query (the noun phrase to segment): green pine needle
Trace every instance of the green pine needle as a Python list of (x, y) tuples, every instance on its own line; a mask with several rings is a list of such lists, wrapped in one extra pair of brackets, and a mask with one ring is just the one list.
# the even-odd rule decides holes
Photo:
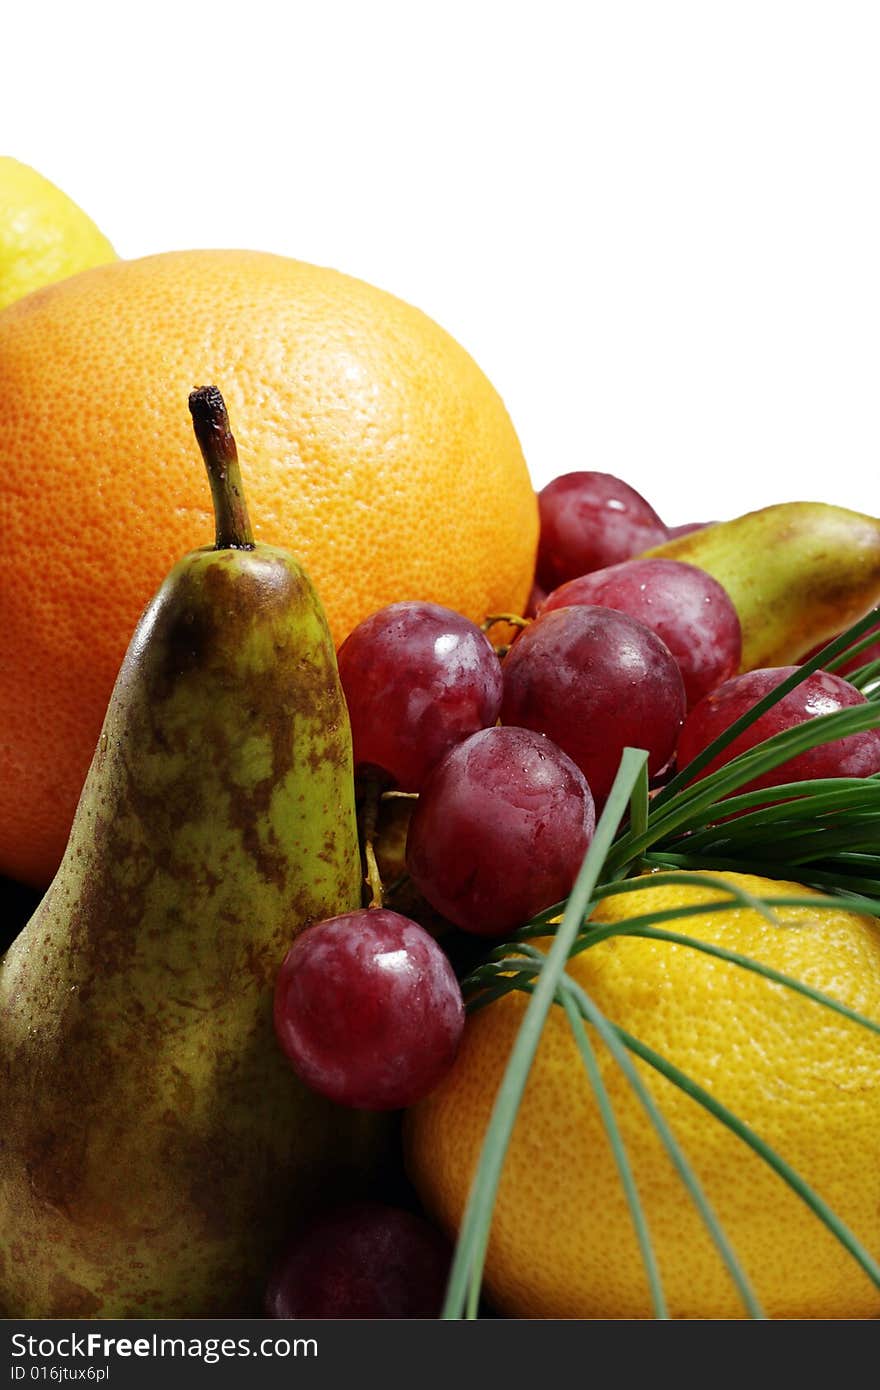
[(575, 1000), (584, 1016), (593, 1025), (643, 1105), (725, 1265), (750, 1317), (760, 1318), (764, 1317), (759, 1301), (692, 1168), (663, 1115), (635, 1068), (620, 1047), (620, 1040), (629, 1048), (630, 1041), (623, 1031), (608, 1021), (587, 994), (577, 983), (566, 976), (563, 987)]
[(576, 1045), (580, 1050), (589, 1081), (593, 1089), (623, 1187), (646, 1272), (655, 1318), (667, 1319), (669, 1315), (659, 1270), (646, 1218), (632, 1170), (611, 1102), (594, 1050), (571, 992), (567, 990), (562, 993), (562, 1001)]
[(658, 795), (656, 804), (662, 805), (687, 784), (724, 749), (815, 670), (826, 669), (826, 663), (838, 657), (845, 659), (859, 639), (865, 637), (880, 618), (880, 609), (876, 608), (827, 645), (821, 651), (804, 663), (753, 707), (747, 711), (715, 740), (682, 772), (676, 775)]
[(696, 1101), (747, 1144), (795, 1191), (859, 1264), (878, 1288), (880, 1288), (880, 1265), (819, 1195), (759, 1136), (727, 1107), (673, 1064), (623, 1029), (613, 1025), (615, 1031), (627, 1048)]

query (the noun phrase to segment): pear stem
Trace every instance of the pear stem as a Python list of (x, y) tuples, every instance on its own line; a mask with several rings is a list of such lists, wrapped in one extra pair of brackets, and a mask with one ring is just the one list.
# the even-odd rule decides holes
[(216, 386), (203, 386), (189, 394), (189, 405), (195, 435), (205, 463), (211, 488), (215, 517), (215, 549), (253, 549), (255, 543), (244, 494), (235, 441), (230, 429), (227, 411), (222, 395)]

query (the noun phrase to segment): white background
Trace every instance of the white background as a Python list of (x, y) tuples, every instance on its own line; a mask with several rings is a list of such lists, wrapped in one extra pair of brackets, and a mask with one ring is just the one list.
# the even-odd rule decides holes
[(442, 322), (471, 351), (504, 395), (538, 485), (574, 467), (613, 471), (640, 489), (670, 523), (727, 516), (773, 501), (808, 496), (880, 512), (880, 6), (865, 2), (626, 3), (362, 1), (191, 3), (24, 5), (7, 6), (1, 27), (0, 148), (39, 168), (85, 206), (125, 257), (190, 246), (252, 246), (336, 266), (408, 298)]

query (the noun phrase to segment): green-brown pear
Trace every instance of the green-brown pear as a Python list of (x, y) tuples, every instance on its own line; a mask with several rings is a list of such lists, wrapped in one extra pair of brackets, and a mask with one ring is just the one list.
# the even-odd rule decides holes
[(258, 1312), (263, 1284), (278, 1245), (301, 1214), (347, 1187), (341, 1170), (364, 1170), (379, 1143), (376, 1117), (337, 1109), (300, 1085), (276, 1045), (272, 1020), (274, 979), (292, 939), (309, 922), (360, 906), (360, 882), (349, 725), (324, 612), (306, 575), (290, 553), (253, 543), (222, 397), (213, 387), (191, 396), (193, 419), (214, 492), (218, 542), (179, 561), (141, 618), (118, 676), (62, 864), (37, 911), (0, 963), (0, 1312), (20, 1318), (213, 1315)]
[(795, 663), (810, 649), (838, 634), (870, 610), (880, 599), (880, 519), (829, 504), (814, 502), (791, 502), (772, 506), (678, 537), (645, 553), (690, 563), (709, 572), (728, 592), (740, 617), (743, 639), (741, 671)]

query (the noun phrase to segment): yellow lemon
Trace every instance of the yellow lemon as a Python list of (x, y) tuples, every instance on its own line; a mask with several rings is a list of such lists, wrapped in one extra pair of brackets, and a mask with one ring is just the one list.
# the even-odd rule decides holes
[[(880, 1258), (880, 1036), (777, 982), (688, 946), (619, 935), (571, 959), (567, 969), (607, 1017), (683, 1070), (757, 1132), (819, 1194), (873, 1255)], [(612, 1151), (565, 1014), (552, 1008), (520, 1109), (498, 1194), (486, 1268), (487, 1292), (500, 1312), (523, 1317), (645, 1317), (652, 1312), (646, 1276)], [(639, 1059), (636, 1065), (693, 1167), (767, 1314), (781, 1318), (880, 1316), (880, 1291), (811, 1210), (762, 1159), (698, 1103)], [(407, 1137), (409, 1170), (429, 1211), (453, 1233), (462, 1215), (494, 1097), (526, 1005), (526, 996), (515, 991), (471, 1016), (457, 1064), (443, 1085), (410, 1114)], [(748, 908), (731, 908), (666, 923), (666, 928), (745, 955), (812, 986), (880, 1023), (880, 922), (871, 916), (819, 907), (776, 909), (778, 926)], [(742, 1317), (743, 1304), (661, 1142), (617, 1064), (597, 1038), (597, 1057), (637, 1182), (672, 1317)], [(723, 898), (724, 894), (695, 884), (651, 887), (604, 899), (593, 920), (616, 924), (636, 915)], [(718, 875), (756, 895), (811, 894), (798, 885), (735, 874)]]
[(64, 193), (32, 168), (8, 156), (0, 156), (0, 310), (34, 290), (85, 269), (117, 259), (112, 246), (85, 213)]

